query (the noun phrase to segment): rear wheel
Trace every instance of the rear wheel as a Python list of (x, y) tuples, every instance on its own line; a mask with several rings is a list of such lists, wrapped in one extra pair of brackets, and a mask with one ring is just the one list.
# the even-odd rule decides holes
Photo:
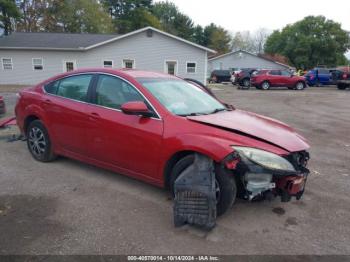
[(27, 145), (30, 152), (35, 159), (42, 162), (48, 162), (53, 160), (57, 157), (56, 156), (53, 152), (50, 138), (46, 128), (40, 120), (34, 120), (34, 121), (30, 123), (28, 127), (26, 132), (27, 140)]
[(341, 90), (342, 90), (346, 89), (346, 85), (341, 84), (337, 84), (337, 88)]
[(242, 82), (243, 87), (245, 88), (249, 88), (250, 86), (250, 80), (247, 78), (245, 78)]
[(301, 82), (297, 82), (295, 86), (295, 89), (298, 90), (303, 90), (305, 87), (305, 83)]
[[(217, 203), (216, 208), (217, 206), (217, 215), (219, 216), (223, 214), (230, 208), (231, 208), (236, 198), (237, 190), (236, 184), (234, 179), (226, 174), (217, 170), (215, 173), (215, 186)], [(174, 185), (176, 180), (183, 171), (193, 164), (194, 160), (194, 155), (188, 155), (177, 162), (174, 167), (171, 173), (170, 181), (171, 191), (174, 197)]]
[(270, 83), (268, 81), (264, 81), (263, 83), (262, 81), (261, 88), (261, 89), (266, 90), (270, 89)]

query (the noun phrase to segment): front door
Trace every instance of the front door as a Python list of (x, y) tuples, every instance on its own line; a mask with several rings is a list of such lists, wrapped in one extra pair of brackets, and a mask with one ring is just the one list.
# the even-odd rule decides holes
[(93, 100), (95, 104), (88, 105), (88, 113), (90, 116), (88, 135), (89, 144), (88, 145), (89, 156), (98, 161), (118, 168), (119, 170), (132, 176), (154, 179), (157, 173), (159, 165), (159, 155), (161, 151), (161, 147), (163, 131), (163, 122), (155, 114), (155, 118), (149, 118), (133, 115), (125, 115), (120, 109), (122, 104), (131, 101), (140, 101), (147, 102), (141, 94), (133, 86), (122, 79), (114, 76), (106, 75), (100, 75), (96, 83), (94, 90)]
[(175, 61), (166, 61), (166, 73), (172, 75), (176, 75), (177, 73), (177, 62)]

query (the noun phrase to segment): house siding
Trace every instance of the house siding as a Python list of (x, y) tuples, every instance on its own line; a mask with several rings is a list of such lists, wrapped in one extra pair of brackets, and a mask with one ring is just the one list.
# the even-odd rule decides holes
[(243, 68), (249, 68), (272, 69), (288, 69), (288, 67), (273, 62), (245, 52), (236, 52), (216, 59), (208, 60), (208, 72), (212, 72), (213, 70), (220, 69)]
[[(161, 72), (165, 72), (165, 60), (177, 61), (177, 75), (184, 78), (186, 77), (195, 79), (203, 82), (206, 77), (206, 66), (207, 58), (206, 51), (154, 31), (152, 37), (147, 37), (146, 32), (141, 32), (131, 36), (85, 51), (42, 51), (20, 50), (0, 50), (0, 58), (12, 58), (13, 64), (13, 70), (3, 70), (2, 64), (0, 70), (0, 84), (18, 84), (29, 85), (34, 84), (60, 73), (64, 72), (63, 61), (68, 60), (76, 61), (76, 69), (82, 68), (103, 67), (103, 60), (113, 60), (113, 68), (121, 68), (123, 59), (131, 59), (135, 60), (135, 69), (146, 70)], [(40, 71), (33, 71), (32, 58), (43, 58), (44, 66), (44, 70)], [(186, 68), (186, 62), (197, 62), (196, 73), (188, 74)]]

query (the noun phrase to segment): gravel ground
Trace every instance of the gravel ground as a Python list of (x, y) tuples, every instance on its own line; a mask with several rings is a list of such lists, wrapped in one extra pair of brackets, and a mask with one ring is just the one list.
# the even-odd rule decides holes
[[(293, 126), (310, 141), (311, 147), (310, 176), (303, 200), (282, 203), (278, 200), (251, 203), (239, 199), (229, 212), (217, 220), (217, 227), (209, 232), (186, 226), (177, 229), (173, 227), (172, 212), (172, 203), (167, 192), (141, 182), (79, 162), (63, 158), (51, 163), (40, 163), (33, 160), (23, 141), (7, 142), (9, 136), (17, 132), (16, 128), (0, 130), (0, 254), (218, 254), (350, 254), (350, 191), (350, 90), (340, 91), (333, 87), (311, 88), (304, 91), (280, 90), (261, 91), (253, 89), (249, 90), (238, 90), (230, 85), (216, 85), (212, 88), (221, 99), (238, 107), (276, 118)], [(14, 93), (0, 93), (5, 96), (8, 110), (12, 111), (15, 98)]]

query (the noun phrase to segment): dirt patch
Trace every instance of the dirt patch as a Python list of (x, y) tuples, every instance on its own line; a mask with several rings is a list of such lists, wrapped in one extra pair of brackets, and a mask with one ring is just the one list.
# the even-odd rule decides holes
[(30, 245), (38, 239), (50, 233), (61, 233), (65, 231), (63, 226), (57, 221), (51, 220), (50, 216), (56, 212), (57, 203), (55, 199), (45, 196), (19, 195), (2, 195), (0, 198), (0, 231), (2, 236), (7, 236), (0, 238), (0, 254), (20, 254), (21, 250), (25, 250), (28, 245)]

